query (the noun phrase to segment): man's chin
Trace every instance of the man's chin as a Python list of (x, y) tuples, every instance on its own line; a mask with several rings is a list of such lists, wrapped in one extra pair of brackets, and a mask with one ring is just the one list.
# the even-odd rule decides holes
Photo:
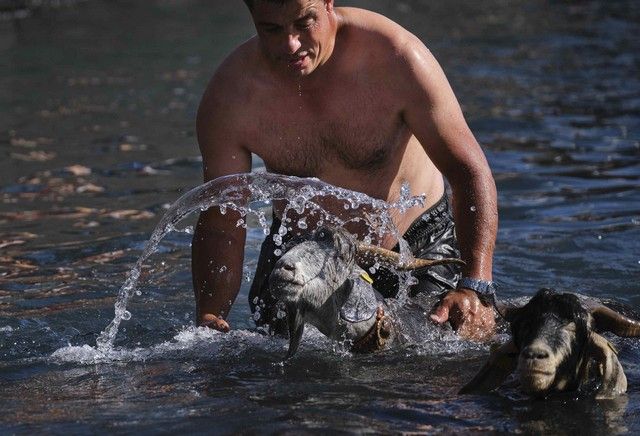
[(307, 76), (311, 74), (314, 70), (315, 69), (311, 66), (295, 67), (287, 66), (288, 74), (292, 76), (293, 77), (299, 78)]

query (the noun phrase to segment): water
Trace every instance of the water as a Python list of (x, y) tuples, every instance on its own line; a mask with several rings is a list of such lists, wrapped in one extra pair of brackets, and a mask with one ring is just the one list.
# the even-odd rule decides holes
[[(117, 294), (162, 216), (176, 199), (200, 183), (201, 168), (192, 126), (199, 98), (213, 69), (235, 45), (253, 33), (247, 14), (236, 2), (173, 1), (85, 2), (40, 11), (16, 24), (0, 20), (0, 145), (4, 158), (0, 163), (0, 354), (1, 432), (186, 431), (246, 432), (429, 432), (637, 433), (640, 429), (640, 350), (637, 340), (616, 341), (629, 381), (629, 393), (617, 401), (597, 402), (568, 395), (541, 401), (529, 400), (510, 387), (490, 396), (457, 396), (454, 391), (471, 377), (486, 356), (487, 348), (459, 341), (448, 331), (429, 330), (432, 340), (380, 356), (354, 356), (309, 329), (298, 354), (288, 365), (279, 365), (288, 343), (249, 331), (252, 326), (246, 296), (263, 233), (260, 216), (249, 216), (244, 286), (230, 316), (234, 330), (227, 335), (193, 327), (189, 232), (170, 232), (143, 265), (140, 285), (126, 306), (132, 318), (122, 323), (110, 349), (96, 349), (96, 338), (113, 319)], [(424, 40), (444, 66), (474, 132), (484, 147), (499, 187), (500, 224), (494, 269), (504, 297), (531, 294), (541, 286), (611, 297), (640, 308), (640, 39), (640, 8), (634, 0), (561, 2), (539, 0), (467, 2), (387, 1), (341, 2), (375, 9), (406, 26)], [(187, 229), (195, 223), (189, 215), (178, 227)]]
[[(176, 226), (190, 214), (207, 210), (213, 207), (218, 208), (223, 215), (232, 210), (240, 214), (236, 227), (248, 228), (247, 222), (252, 215), (256, 217), (264, 235), (269, 235), (270, 229), (266, 219), (265, 206), (279, 201), (285, 205), (280, 217), (282, 221), (277, 233), (272, 236), (277, 246), (283, 246), (283, 237), (290, 231), (309, 230), (302, 218), (292, 218), (290, 212), (294, 211), (299, 215), (316, 217), (316, 228), (320, 228), (320, 223), (337, 227), (344, 227), (350, 223), (362, 223), (368, 231), (363, 238), (369, 240), (381, 238), (388, 234), (399, 235), (390, 215), (391, 210), (405, 211), (411, 207), (424, 206), (424, 196), (411, 197), (408, 187), (397, 203), (389, 203), (371, 198), (364, 194), (347, 190), (327, 184), (315, 178), (302, 178), (258, 172), (249, 174), (232, 175), (215, 179), (201, 185), (184, 194), (171, 205), (162, 217), (119, 291), (115, 306), (115, 317), (97, 339), (98, 352), (108, 355), (113, 349), (113, 344), (121, 321), (131, 319), (131, 314), (127, 309), (127, 305), (134, 292), (138, 292), (140, 276), (145, 264), (158, 249), (158, 245), (168, 233), (177, 230)], [(335, 214), (321, 206), (326, 201), (344, 203), (344, 209), (353, 213)], [(297, 227), (287, 227), (292, 221), (297, 222)], [(410, 256), (406, 242), (404, 256)], [(274, 252), (278, 255), (283, 252), (279, 247)], [(223, 272), (228, 268), (223, 265), (219, 272)], [(190, 227), (185, 233), (194, 234)]]

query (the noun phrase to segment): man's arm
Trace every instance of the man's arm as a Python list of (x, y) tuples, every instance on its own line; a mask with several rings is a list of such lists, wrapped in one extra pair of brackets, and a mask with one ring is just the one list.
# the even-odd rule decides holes
[[(241, 283), (246, 232), (244, 228), (235, 226), (240, 214), (230, 210), (223, 215), (216, 206), (201, 213), (195, 229), (192, 244), (192, 272), (196, 306), (196, 321), (198, 325), (206, 325), (220, 331), (229, 331), (229, 325), (225, 320), (238, 293)], [(204, 182), (223, 176), (251, 171), (251, 154), (241, 143), (234, 113), (228, 102), (233, 102), (232, 89), (228, 84), (220, 70), (212, 79), (204, 95), (198, 111), (196, 123), (197, 137), (203, 161)]]
[[(463, 258), (467, 264), (463, 269), (463, 277), (492, 281), (492, 261), (498, 222), (496, 186), (484, 154), (465, 121), (457, 100), (442, 70), (433, 56), (419, 40), (412, 38), (401, 52), (407, 69), (408, 97), (403, 116), (410, 129), (424, 147), (430, 158), (450, 183), (453, 193), (453, 203), (457, 237)], [(479, 339), (491, 334), (495, 323), (493, 309), (481, 303), (475, 292), (467, 289), (458, 289), (447, 294), (431, 316), (436, 323), (451, 322), (461, 335)]]

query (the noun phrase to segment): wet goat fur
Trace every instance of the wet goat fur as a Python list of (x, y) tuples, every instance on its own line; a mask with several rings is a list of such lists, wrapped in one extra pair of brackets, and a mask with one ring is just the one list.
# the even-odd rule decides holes
[[(541, 340), (551, 349), (552, 355), (557, 365), (556, 376), (553, 387), (562, 381), (565, 385), (564, 389), (576, 389), (581, 381), (581, 369), (589, 339), (589, 334), (592, 328), (592, 320), (590, 314), (582, 305), (576, 295), (567, 293), (559, 294), (550, 289), (541, 289), (517, 314), (510, 322), (513, 340), (521, 355), (526, 348), (537, 340)], [(569, 328), (572, 323), (576, 328)]]
[(333, 322), (332, 314), (337, 313), (350, 288), (348, 280), (358, 268), (355, 262), (356, 249), (354, 240), (345, 230), (337, 228), (321, 227), (308, 238), (293, 240), (289, 243), (286, 251), (276, 264), (269, 278), (271, 292), (275, 299), (285, 306), (294, 307), (307, 315), (316, 327)]
[(517, 369), (522, 390), (535, 396), (544, 396), (549, 393), (578, 390), (585, 393), (595, 393), (595, 399), (613, 398), (627, 390), (627, 380), (613, 345), (598, 332), (599, 328), (619, 336), (638, 337), (637, 317), (625, 318), (613, 309), (615, 306), (594, 298), (569, 293), (559, 294), (549, 289), (541, 289), (525, 306), (498, 304), (499, 310), (510, 324), (512, 339), (492, 351), (488, 360), (471, 381), (460, 390), (461, 394), (487, 392), (500, 386), (509, 375)]

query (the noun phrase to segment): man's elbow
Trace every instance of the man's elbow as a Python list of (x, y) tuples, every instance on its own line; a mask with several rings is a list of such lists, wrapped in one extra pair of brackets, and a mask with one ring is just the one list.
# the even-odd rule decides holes
[(495, 181), (491, 170), (486, 161), (467, 165), (462, 165), (458, 166), (447, 174), (445, 176), (454, 191), (459, 190), (466, 190), (480, 187), (483, 191), (496, 191)]

